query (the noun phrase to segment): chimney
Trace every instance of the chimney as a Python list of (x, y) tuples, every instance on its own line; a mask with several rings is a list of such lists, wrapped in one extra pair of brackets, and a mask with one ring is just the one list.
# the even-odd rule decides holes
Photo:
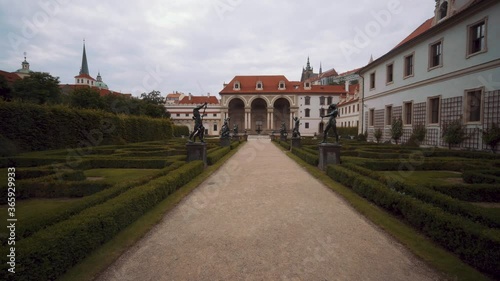
[(351, 81), (347, 80), (345, 82), (345, 91), (348, 92), (349, 92), (349, 86), (350, 82)]
[(208, 91), (207, 96), (208, 97), (210, 97), (210, 93)]
[(193, 94), (189, 93), (189, 99), (188, 97), (189, 101), (191, 101), (192, 97), (192, 95)]

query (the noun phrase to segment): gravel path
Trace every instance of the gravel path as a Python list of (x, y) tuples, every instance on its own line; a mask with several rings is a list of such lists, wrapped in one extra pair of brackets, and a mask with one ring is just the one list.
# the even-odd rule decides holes
[(232, 158), (188, 196), (142, 239), (125, 253), (96, 280), (265, 280), (385, 280), (439, 280), (440, 276), (410, 253), (402, 246), (355, 211), (337, 195), (301, 168), (268, 140), (249, 140)]

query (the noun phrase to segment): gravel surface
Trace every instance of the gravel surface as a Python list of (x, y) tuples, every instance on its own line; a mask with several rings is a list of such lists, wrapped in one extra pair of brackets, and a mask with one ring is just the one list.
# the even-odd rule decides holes
[(96, 280), (252, 280), (410, 280), (441, 280), (440, 276), (401, 245), (358, 213), (337, 195), (309, 174), (281, 151), (268, 140), (249, 140), (237, 153), (170, 212), (143, 238), (126, 252)]

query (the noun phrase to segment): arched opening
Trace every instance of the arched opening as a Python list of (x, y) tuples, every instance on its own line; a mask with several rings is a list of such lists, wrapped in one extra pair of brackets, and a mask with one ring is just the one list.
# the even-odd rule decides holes
[(284, 122), (286, 126), (287, 130), (290, 130), (290, 104), (288, 100), (284, 98), (280, 98), (275, 101), (274, 106), (273, 114), (274, 122), (273, 126), (275, 130), (281, 128), (281, 123)]
[(446, 1), (442, 3), (439, 10), (439, 18), (440, 20), (446, 17), (447, 16), (448, 6), (448, 2)]
[(235, 98), (229, 102), (228, 109), (228, 115), (230, 118), (230, 125), (231, 133), (233, 129), (235, 124), (238, 125), (238, 129), (242, 132), (245, 128), (244, 124), (245, 118), (245, 114), (244, 103), (241, 99)]
[(256, 98), (258, 99), (253, 100), (251, 104), (251, 132), (259, 134), (264, 131), (267, 130), (267, 104), (265, 100), (261, 98)]

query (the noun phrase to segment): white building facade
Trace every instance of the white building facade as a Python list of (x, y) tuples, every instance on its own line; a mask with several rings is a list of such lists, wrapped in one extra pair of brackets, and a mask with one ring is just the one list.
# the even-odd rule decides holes
[(377, 128), (383, 131), (383, 141), (391, 140), (390, 129), (393, 118), (401, 118), (404, 125), (404, 133), (401, 142), (408, 140), (415, 125), (426, 125), (426, 138), (423, 144), (433, 146), (446, 146), (441, 137), (444, 125), (459, 118), (465, 126), (469, 137), (461, 144), (461, 148), (476, 149), (487, 149), (481, 138), (481, 130), (488, 128), (493, 123), (500, 124), (500, 102), (499, 83), (494, 81), (500, 81), (500, 41), (497, 36), (500, 32), (500, 2), (492, 0), (449, 1), (437, 0), (435, 17), (429, 19), (391, 51), (369, 64), (360, 71), (363, 81), (362, 97), (363, 103), (361, 117), (363, 121), (361, 130), (368, 132), (368, 140), (374, 140), (373, 134)]

